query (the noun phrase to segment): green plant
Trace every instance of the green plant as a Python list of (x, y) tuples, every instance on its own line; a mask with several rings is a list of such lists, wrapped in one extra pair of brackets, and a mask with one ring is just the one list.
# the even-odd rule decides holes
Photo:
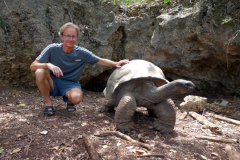
[(5, 33), (7, 33), (7, 29), (5, 23), (1, 17), (0, 16), (0, 20), (2, 24), (5, 31)]
[(145, 132), (141, 132), (143, 133), (139, 133), (139, 135), (145, 135)]
[(4, 151), (4, 149), (0, 149), (0, 153), (3, 153)]
[(95, 52), (97, 48), (99, 45), (99, 43), (98, 42), (94, 42), (93, 46), (94, 48), (93, 47), (92, 52)]
[[(121, 5), (130, 5), (136, 3), (152, 3), (156, 1), (152, 0), (151, 1), (149, 0), (112, 0), (114, 1), (110, 1), (114, 3), (119, 3)], [(103, 0), (101, 1), (105, 1), (107, 0)]]
[(47, 7), (47, 8), (46, 12), (49, 13), (50, 13), (51, 9), (51, 7)]
[(60, 149), (64, 148), (62, 149), (64, 149), (68, 146), (64, 145), (60, 145), (59, 148)]
[(54, 34), (55, 32), (55, 36), (58, 36), (58, 32), (55, 30)]
[(169, 0), (164, 0), (163, 6), (167, 6), (165, 5), (171, 1)]

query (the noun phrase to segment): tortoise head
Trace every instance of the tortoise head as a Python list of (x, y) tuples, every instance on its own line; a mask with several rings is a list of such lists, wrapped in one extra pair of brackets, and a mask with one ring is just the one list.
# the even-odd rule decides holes
[(194, 90), (195, 90), (196, 87), (193, 82), (181, 79), (177, 79), (179, 80), (175, 80), (171, 83), (174, 83), (175, 88), (178, 93), (181, 94), (192, 92)]

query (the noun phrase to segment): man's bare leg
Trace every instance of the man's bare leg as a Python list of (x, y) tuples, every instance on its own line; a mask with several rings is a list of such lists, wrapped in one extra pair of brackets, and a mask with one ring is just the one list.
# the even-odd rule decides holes
[(44, 69), (37, 69), (35, 72), (36, 79), (36, 83), (38, 87), (38, 88), (42, 94), (43, 96), (46, 101), (47, 106), (53, 106), (53, 103), (50, 97), (50, 91), (53, 92), (54, 88), (53, 82), (50, 76), (50, 72), (49, 74), (48, 70)]
[[(79, 104), (82, 99), (83, 94), (81, 90), (77, 88), (72, 88), (71, 90), (67, 91), (65, 95), (68, 99), (70, 101), (67, 103), (73, 103), (74, 105)], [(68, 111), (73, 111), (76, 109), (68, 109)]]

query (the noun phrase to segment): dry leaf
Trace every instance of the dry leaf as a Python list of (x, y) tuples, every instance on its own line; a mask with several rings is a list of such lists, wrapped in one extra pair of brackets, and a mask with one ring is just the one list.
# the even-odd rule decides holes
[(172, 152), (176, 153), (178, 151), (174, 150), (171, 149), (170, 152)]
[(216, 156), (218, 156), (218, 153), (213, 152), (212, 154), (211, 152), (211, 155)]
[(49, 132), (45, 130), (39, 133), (42, 134), (46, 135), (48, 133)]
[(82, 135), (78, 135), (78, 139), (82, 139)]
[(120, 140), (119, 140), (117, 144), (117, 146), (120, 146), (121, 145)]
[(88, 125), (86, 124), (88, 123), (84, 122), (80, 125), (83, 126)]
[(18, 138), (26, 136), (22, 134), (17, 134), (16, 137)]
[(106, 145), (101, 146), (104, 148), (105, 148), (109, 147)]
[(57, 129), (58, 129), (58, 126), (54, 125), (52, 126)]
[(135, 153), (140, 154), (144, 154), (147, 153), (143, 150), (135, 150)]
[(170, 141), (174, 141), (174, 138), (171, 138)]
[(20, 150), (21, 152), (21, 148), (16, 148), (18, 149), (13, 150), (11, 154), (18, 153)]
[(125, 148), (129, 149), (132, 149), (134, 147), (132, 146), (130, 146)]

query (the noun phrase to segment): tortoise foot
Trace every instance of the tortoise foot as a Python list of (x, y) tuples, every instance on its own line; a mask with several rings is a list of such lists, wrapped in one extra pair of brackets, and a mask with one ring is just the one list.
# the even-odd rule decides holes
[(117, 130), (118, 130), (123, 133), (125, 133), (129, 132), (135, 128), (134, 126), (135, 126), (134, 122), (133, 121), (129, 121), (131, 122), (120, 123), (116, 125)]
[(162, 121), (158, 119), (154, 121), (153, 126), (154, 128), (163, 134), (165, 134), (172, 133), (174, 128), (174, 124), (168, 124), (165, 122), (160, 122)]

